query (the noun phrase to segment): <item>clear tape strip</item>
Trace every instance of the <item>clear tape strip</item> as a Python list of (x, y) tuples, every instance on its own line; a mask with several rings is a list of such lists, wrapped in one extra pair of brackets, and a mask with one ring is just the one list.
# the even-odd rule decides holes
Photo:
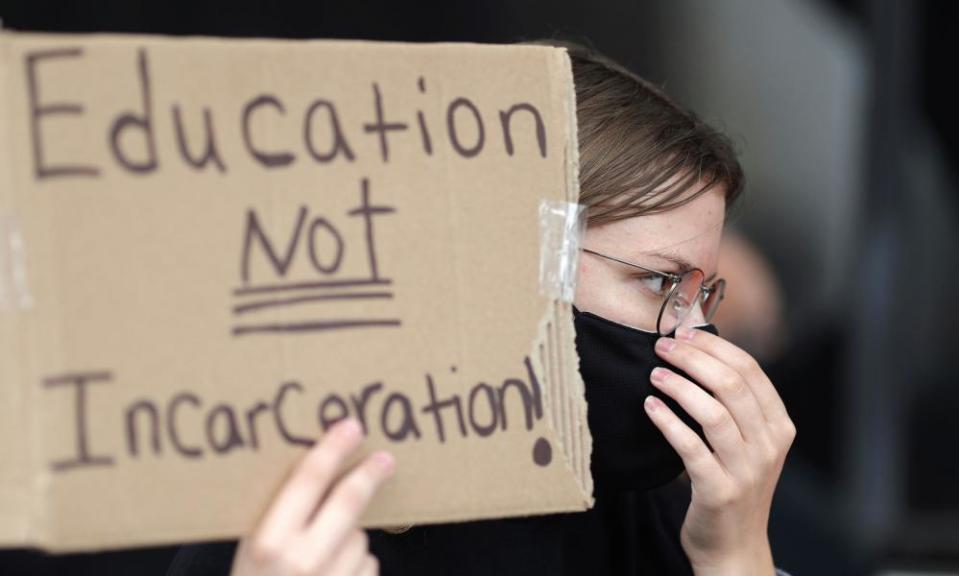
[(575, 293), (577, 270), (581, 239), (586, 229), (586, 213), (585, 206), (575, 203), (553, 200), (541, 200), (539, 208), (540, 242), (539, 284), (541, 293), (551, 298), (571, 303)]
[(33, 298), (29, 289), (25, 260), (25, 248), (23, 238), (18, 221), (11, 214), (0, 214), (0, 310), (15, 309), (27, 309), (33, 307)]

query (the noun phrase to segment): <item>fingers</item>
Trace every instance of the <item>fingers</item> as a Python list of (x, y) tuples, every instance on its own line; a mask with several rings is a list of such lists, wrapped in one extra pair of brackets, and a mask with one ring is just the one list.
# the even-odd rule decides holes
[[(763, 476), (779, 470), (795, 435), (795, 428), (785, 411), (782, 401), (766, 375), (752, 357), (737, 347), (708, 332), (697, 330), (678, 331), (677, 339), (661, 338), (656, 343), (656, 353), (671, 364), (686, 372), (703, 387), (666, 369), (657, 369), (651, 383), (677, 401), (703, 428), (721, 466), (738, 479), (743, 486), (752, 486)], [(729, 430), (731, 419), (742, 436), (740, 440)], [(716, 397), (710, 399), (703, 388), (714, 393)], [(765, 395), (765, 407), (760, 401), (760, 395)]]
[(376, 452), (368, 456), (341, 477), (337, 477), (362, 441), (362, 431), (356, 420), (346, 420), (337, 424), (310, 450), (296, 467), (256, 531), (240, 543), (231, 573), (235, 576), (261, 576), (265, 574), (377, 574), (378, 562), (369, 553), (367, 536), (364, 530), (357, 528), (359, 519), (377, 491), (393, 473), (395, 466), (394, 458), (387, 452)]
[(726, 473), (700, 437), (675, 415), (673, 411), (660, 400), (652, 396), (648, 396), (644, 403), (644, 407), (650, 419), (680, 456), (693, 483), (705, 479), (726, 476)]
[(716, 451), (723, 466), (728, 469), (739, 470), (748, 465), (744, 449), (744, 442), (739, 428), (730, 413), (723, 404), (711, 396), (702, 388), (666, 368), (657, 367), (653, 371), (650, 379), (653, 385), (675, 400), (693, 419), (700, 423), (710, 444)]
[[(759, 440), (764, 432), (766, 419), (747, 379), (725, 361), (727, 357), (718, 358), (692, 344), (689, 340), (682, 341), (670, 338), (660, 338), (656, 343), (656, 352), (668, 362), (688, 373), (695, 381), (714, 393), (732, 416), (743, 437), (747, 441)], [(714, 336), (700, 330), (693, 330), (709, 336)]]
[(286, 539), (289, 535), (300, 531), (304, 527), (341, 467), (360, 444), (362, 437), (362, 430), (355, 420), (343, 420), (334, 425), (322, 439), (305, 456), (299, 464), (264, 518), (259, 539), (268, 542), (277, 542)]
[(731, 367), (742, 376), (743, 380), (749, 385), (767, 421), (772, 422), (788, 418), (784, 403), (772, 383), (754, 358), (743, 350), (730, 342), (718, 336), (702, 330), (691, 329), (677, 330), (677, 339), (703, 351), (716, 358), (722, 359)]
[(379, 488), (393, 474), (395, 463), (392, 456), (386, 452), (374, 452), (336, 484), (307, 530), (307, 540), (318, 554), (332, 556), (332, 552), (342, 543), (344, 537), (358, 522), (361, 515)]

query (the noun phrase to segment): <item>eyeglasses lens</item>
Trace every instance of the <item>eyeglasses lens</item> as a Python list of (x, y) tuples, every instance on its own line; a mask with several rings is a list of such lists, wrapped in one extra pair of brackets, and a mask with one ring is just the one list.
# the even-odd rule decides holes
[[(698, 270), (691, 270), (683, 275), (679, 284), (672, 293), (667, 301), (660, 320), (659, 329), (664, 335), (672, 332), (687, 319), (688, 315), (696, 310), (704, 277), (703, 273)], [(702, 306), (703, 315), (707, 306)]]

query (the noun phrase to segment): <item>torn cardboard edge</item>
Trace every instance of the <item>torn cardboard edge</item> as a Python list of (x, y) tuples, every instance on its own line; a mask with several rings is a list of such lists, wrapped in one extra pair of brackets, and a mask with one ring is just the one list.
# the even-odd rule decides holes
[[(217, 521), (165, 525), (117, 523), (115, 531), (103, 526), (89, 532), (61, 526), (72, 512), (57, 501), (64, 498), (57, 479), (48, 468), (48, 433), (38, 408), (42, 392), (23, 383), (34, 366), (40, 366), (37, 328), (28, 327), (37, 307), (25, 306), (24, 295), (33, 303), (32, 282), (22, 271), (32, 272), (32, 262), (23, 260), (21, 247), (23, 242), (17, 216), (25, 197), (18, 195), (17, 168), (25, 153), (14, 154), (17, 116), (12, 109), (14, 98), (10, 75), (19, 66), (11, 60), (12, 44), (21, 40), (32, 42), (109, 44), (113, 49), (124, 44), (179, 43), (203, 48), (203, 44), (243, 43), (248, 41), (194, 38), (178, 40), (123, 35), (59, 36), (2, 33), (0, 37), (0, 172), (6, 173), (6, 192), (0, 190), (0, 213), (8, 216), (6, 230), (15, 230), (14, 244), (7, 242), (7, 263), (0, 263), (6, 308), (0, 306), (0, 351), (5, 357), (0, 370), (7, 406), (19, 406), (8, 411), (7, 432), (20, 430), (21, 434), (5, 434), (9, 441), (0, 443), (0, 454), (6, 462), (20, 463), (0, 473), (0, 542), (17, 545), (30, 545), (58, 551), (87, 550), (238, 536), (246, 532), (249, 525), (239, 525), (234, 517), (225, 514)], [(445, 513), (427, 512), (420, 515), (415, 508), (399, 512), (375, 514), (364, 521), (366, 526), (463, 521), (487, 518), (582, 510), (593, 505), (589, 459), (591, 443), (586, 417), (583, 382), (579, 374), (571, 309), (570, 279), (575, 280), (575, 257), (572, 270), (566, 269), (563, 288), (546, 302), (527, 356), (542, 387), (545, 434), (566, 474), (556, 476), (552, 502), (541, 500), (532, 508), (522, 504), (523, 487), (509, 505), (494, 505), (478, 500)], [(574, 205), (578, 197), (578, 158), (575, 97), (569, 58), (564, 49), (535, 47), (556, 53), (560, 57), (546, 60), (550, 68), (543, 76), (559, 75), (564, 98), (562, 149), (566, 201)], [(248, 42), (270, 50), (299, 46), (298, 42), (253, 40)], [(340, 50), (355, 46), (371, 51), (377, 43), (353, 42), (329, 42)], [(440, 50), (453, 44), (436, 47), (404, 46), (412, 54), (420, 50)], [(311, 42), (320, 51), (325, 43)], [(474, 45), (478, 55), (484, 48)], [(395, 43), (382, 43), (384, 49)]]

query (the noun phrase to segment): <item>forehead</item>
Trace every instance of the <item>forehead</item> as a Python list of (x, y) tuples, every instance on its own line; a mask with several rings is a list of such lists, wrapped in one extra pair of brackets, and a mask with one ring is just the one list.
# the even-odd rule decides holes
[(584, 246), (640, 264), (659, 266), (674, 271), (678, 266), (668, 260), (654, 255), (654, 253), (663, 253), (684, 260), (701, 269), (709, 276), (715, 272), (725, 215), (725, 197), (720, 188), (714, 188), (681, 206), (662, 213), (634, 217), (587, 228)]

